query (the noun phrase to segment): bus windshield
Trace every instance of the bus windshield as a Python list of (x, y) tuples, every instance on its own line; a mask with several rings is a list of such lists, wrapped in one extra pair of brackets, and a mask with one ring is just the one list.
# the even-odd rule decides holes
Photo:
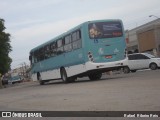
[(95, 39), (110, 38), (119, 37), (123, 36), (122, 27), (121, 23), (119, 22), (98, 22), (94, 23), (90, 23), (88, 26), (89, 34), (90, 39), (94, 39), (97, 38)]

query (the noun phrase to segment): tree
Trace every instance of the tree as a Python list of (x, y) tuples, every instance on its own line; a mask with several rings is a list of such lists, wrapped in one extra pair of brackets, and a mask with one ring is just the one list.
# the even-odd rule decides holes
[(0, 73), (3, 74), (4, 74), (10, 70), (10, 68), (12, 60), (9, 56), (9, 54), (12, 50), (12, 48), (10, 44), (10, 34), (5, 32), (5, 28), (6, 29), (4, 25), (4, 22), (6, 22), (2, 19), (0, 19)]

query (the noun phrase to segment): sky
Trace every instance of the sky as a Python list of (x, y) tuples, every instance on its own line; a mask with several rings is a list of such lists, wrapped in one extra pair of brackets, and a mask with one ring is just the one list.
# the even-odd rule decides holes
[(82, 23), (86, 21), (102, 19), (121, 19), (123, 22), (125, 30), (129, 30), (148, 22), (157, 19), (154, 17), (149, 17), (149, 15), (155, 15), (160, 17), (160, 0), (0, 0), (0, 18), (4, 19), (5, 21), (6, 32), (11, 34), (11, 40), (12, 52), (9, 54), (13, 61), (11, 65), (12, 69), (19, 67), (25, 62), (25, 63), (29, 64), (29, 53), (31, 49), (59, 35), (63, 33), (77, 25)]

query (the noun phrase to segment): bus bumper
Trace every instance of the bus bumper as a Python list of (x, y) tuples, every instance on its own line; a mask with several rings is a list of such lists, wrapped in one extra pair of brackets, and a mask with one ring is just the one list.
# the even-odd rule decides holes
[(99, 70), (104, 69), (102, 70), (106, 69), (108, 71), (114, 70), (125, 67), (126, 65), (127, 67), (128, 59), (126, 58), (123, 60), (111, 62), (99, 63), (95, 63), (90, 61), (86, 63), (86, 67), (87, 71), (93, 70), (97, 70), (95, 69)]

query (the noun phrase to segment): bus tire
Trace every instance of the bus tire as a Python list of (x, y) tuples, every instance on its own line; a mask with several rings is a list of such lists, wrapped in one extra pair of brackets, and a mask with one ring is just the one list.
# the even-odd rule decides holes
[(90, 80), (97, 80), (101, 79), (102, 75), (102, 73), (96, 73), (98, 74), (93, 73), (95, 74), (89, 74), (88, 76)]
[(40, 73), (37, 73), (37, 78), (39, 82), (40, 85), (44, 85), (45, 82), (42, 80)]
[(61, 80), (62, 78), (63, 82), (68, 83), (69, 81), (68, 76), (67, 78), (67, 74), (65, 68), (61, 68), (60, 72), (61, 76)]
[(125, 74), (130, 73), (130, 70), (128, 66), (127, 66), (123, 68), (123, 71)]

